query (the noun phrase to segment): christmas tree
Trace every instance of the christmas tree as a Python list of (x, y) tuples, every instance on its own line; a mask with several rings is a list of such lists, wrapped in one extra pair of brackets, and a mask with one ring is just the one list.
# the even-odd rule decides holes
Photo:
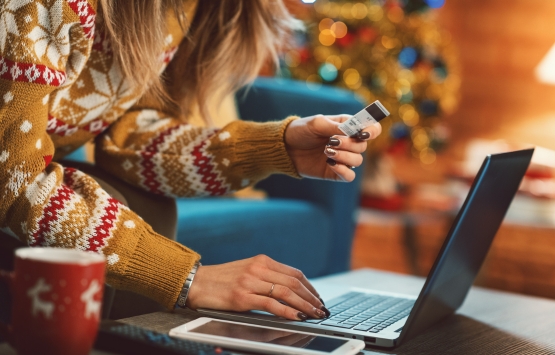
[(437, 26), (432, 9), (443, 6), (443, 0), (371, 0), (363, 1), (341, 0), (316, 0), (313, 4), (295, 7), (298, 16), (306, 22), (307, 30), (298, 35), (296, 47), (286, 52), (282, 61), (281, 75), (307, 81), (307, 86), (315, 88), (323, 84), (332, 84), (354, 91), (368, 103), (379, 99), (391, 113), (390, 119), (382, 121), (383, 133), (374, 143), (373, 152), (407, 146), (424, 165), (435, 162), (436, 152), (444, 145), (448, 134), (440, 118), (456, 109), (458, 99), (459, 79), (456, 56), (450, 44), (450, 35)]

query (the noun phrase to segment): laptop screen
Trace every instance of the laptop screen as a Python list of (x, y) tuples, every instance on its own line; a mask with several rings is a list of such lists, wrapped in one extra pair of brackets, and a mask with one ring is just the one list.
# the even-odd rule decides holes
[(399, 338), (399, 342), (416, 335), (441, 319), (455, 312), (464, 300), (486, 256), (492, 242), (517, 191), (531, 160), (534, 149), (491, 155), (486, 158), (475, 179), (465, 201), (458, 214), (448, 234)]

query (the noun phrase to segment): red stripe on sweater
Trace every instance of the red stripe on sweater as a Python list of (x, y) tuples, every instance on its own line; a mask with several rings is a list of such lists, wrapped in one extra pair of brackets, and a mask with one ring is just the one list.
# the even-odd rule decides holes
[(111, 236), (111, 229), (113, 228), (119, 212), (119, 201), (115, 199), (110, 197), (108, 200), (108, 206), (105, 207), (103, 215), (101, 217), (101, 223), (95, 228), (95, 232), (93, 234), (88, 240), (88, 246), (87, 251), (97, 252), (103, 249), (106, 245), (108, 240)]
[(16, 62), (4, 57), (0, 57), (0, 78), (12, 81), (33, 83), (57, 87), (64, 83), (66, 76), (65, 72), (52, 69), (44, 65)]
[(47, 133), (50, 134), (55, 134), (61, 136), (69, 136), (76, 132), (80, 128), (91, 133), (92, 134), (97, 135), (101, 133), (108, 128), (109, 124), (101, 119), (94, 120), (82, 127), (78, 127), (73, 125), (68, 124), (61, 120), (51, 115), (48, 116)]
[(89, 4), (87, 0), (68, 0), (68, 4), (71, 9), (78, 15), (86, 38), (92, 38), (94, 35), (95, 25), (95, 21), (96, 13), (92, 6)]
[(43, 213), (38, 223), (39, 228), (37, 230), (33, 235), (34, 241), (29, 244), (31, 246), (39, 246), (43, 245), (45, 238), (50, 232), (50, 227), (51, 223), (57, 220), (59, 216), (59, 211), (65, 208), (65, 203), (71, 199), (71, 197), (75, 192), (65, 185), (61, 185), (51, 197), (49, 202), (44, 209)]
[(75, 168), (67, 167), (65, 167), (64, 170), (64, 181), (69, 187), (73, 188), (75, 184), (74, 175), (77, 171)]
[(101, 133), (106, 129), (108, 128), (109, 124), (101, 119), (97, 119), (92, 121), (83, 127), (83, 129), (95, 135), (97, 135)]
[[(106, 245), (108, 240), (111, 235), (111, 229), (113, 228), (119, 212), (119, 201), (111, 197), (107, 199), (108, 204), (104, 209), (100, 218), (101, 222), (96, 227), (92, 235), (88, 240), (88, 246), (86, 250), (97, 252), (103, 249)], [(71, 187), (75, 187), (75, 174), (79, 171), (75, 169), (66, 167), (64, 170), (64, 182)]]
[(142, 160), (140, 165), (144, 168), (141, 173), (144, 179), (144, 184), (151, 192), (159, 194), (164, 194), (159, 188), (161, 185), (161, 183), (155, 179), (157, 175), (154, 170), (155, 164), (152, 159), (152, 158), (156, 152), (157, 154), (159, 145), (163, 143), (167, 137), (171, 135), (175, 130), (179, 129), (179, 126), (174, 126), (161, 132), (141, 153)]
[(212, 158), (204, 152), (202, 148), (206, 145), (207, 141), (205, 139), (202, 143), (194, 147), (192, 154), (194, 158), (193, 163), (198, 169), (198, 173), (202, 175), (201, 181), (207, 185), (205, 190), (209, 192), (212, 195), (222, 195), (228, 192), (226, 188), (222, 186), (221, 182), (217, 179), (219, 174), (215, 173), (215, 168), (212, 161)]
[(58, 219), (59, 211), (65, 208), (65, 202), (69, 201), (75, 192), (68, 186), (73, 186), (75, 183), (74, 178), (74, 174), (77, 170), (73, 168), (64, 168), (64, 180), (65, 184), (60, 187), (51, 198), (49, 203), (45, 208), (42, 216), (39, 222), (39, 228), (33, 235), (35, 241), (29, 245), (32, 246), (40, 246), (44, 241), (45, 237), (50, 231), (50, 223)]
[(49, 114), (48, 119), (47, 128), (46, 130), (48, 134), (55, 134), (61, 136), (68, 136), (74, 133), (78, 130), (78, 127), (68, 124), (56, 118)]

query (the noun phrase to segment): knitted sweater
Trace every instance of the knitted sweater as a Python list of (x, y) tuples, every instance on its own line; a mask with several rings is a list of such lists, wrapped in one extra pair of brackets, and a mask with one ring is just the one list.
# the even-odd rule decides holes
[[(96, 164), (130, 183), (154, 193), (173, 197), (219, 195), (247, 186), (273, 173), (297, 174), (284, 146), (283, 133), (290, 119), (262, 124), (238, 121), (219, 129), (192, 126), (140, 103), (141, 93), (127, 83), (110, 49), (109, 41), (96, 30), (97, 0), (4, 0), (0, 5), (0, 230), (25, 241), (28, 245), (73, 248), (105, 254), (107, 261), (107, 282), (117, 288), (129, 290), (148, 296), (169, 308), (173, 307), (187, 275), (200, 256), (190, 249), (156, 234), (140, 217), (105, 192), (92, 178), (77, 170), (63, 167), (57, 160), (92, 139), (96, 139)], [(160, 53), (160, 72), (169, 62), (185, 35), (175, 19), (168, 14), (168, 30), (164, 53)], [(187, 2), (187, 17), (192, 18), (197, 2)]]

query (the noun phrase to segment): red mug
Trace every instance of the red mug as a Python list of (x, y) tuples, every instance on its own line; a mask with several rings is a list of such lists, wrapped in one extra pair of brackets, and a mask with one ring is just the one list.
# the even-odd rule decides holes
[(0, 324), (0, 332), (17, 351), (19, 355), (44, 354), (88, 355), (96, 337), (100, 319), (101, 305), (104, 285), (105, 257), (99, 254), (77, 250), (54, 248), (22, 248), (15, 251), (15, 263), (13, 272), (0, 271), (0, 279), (9, 284), (12, 298), (11, 326)]

